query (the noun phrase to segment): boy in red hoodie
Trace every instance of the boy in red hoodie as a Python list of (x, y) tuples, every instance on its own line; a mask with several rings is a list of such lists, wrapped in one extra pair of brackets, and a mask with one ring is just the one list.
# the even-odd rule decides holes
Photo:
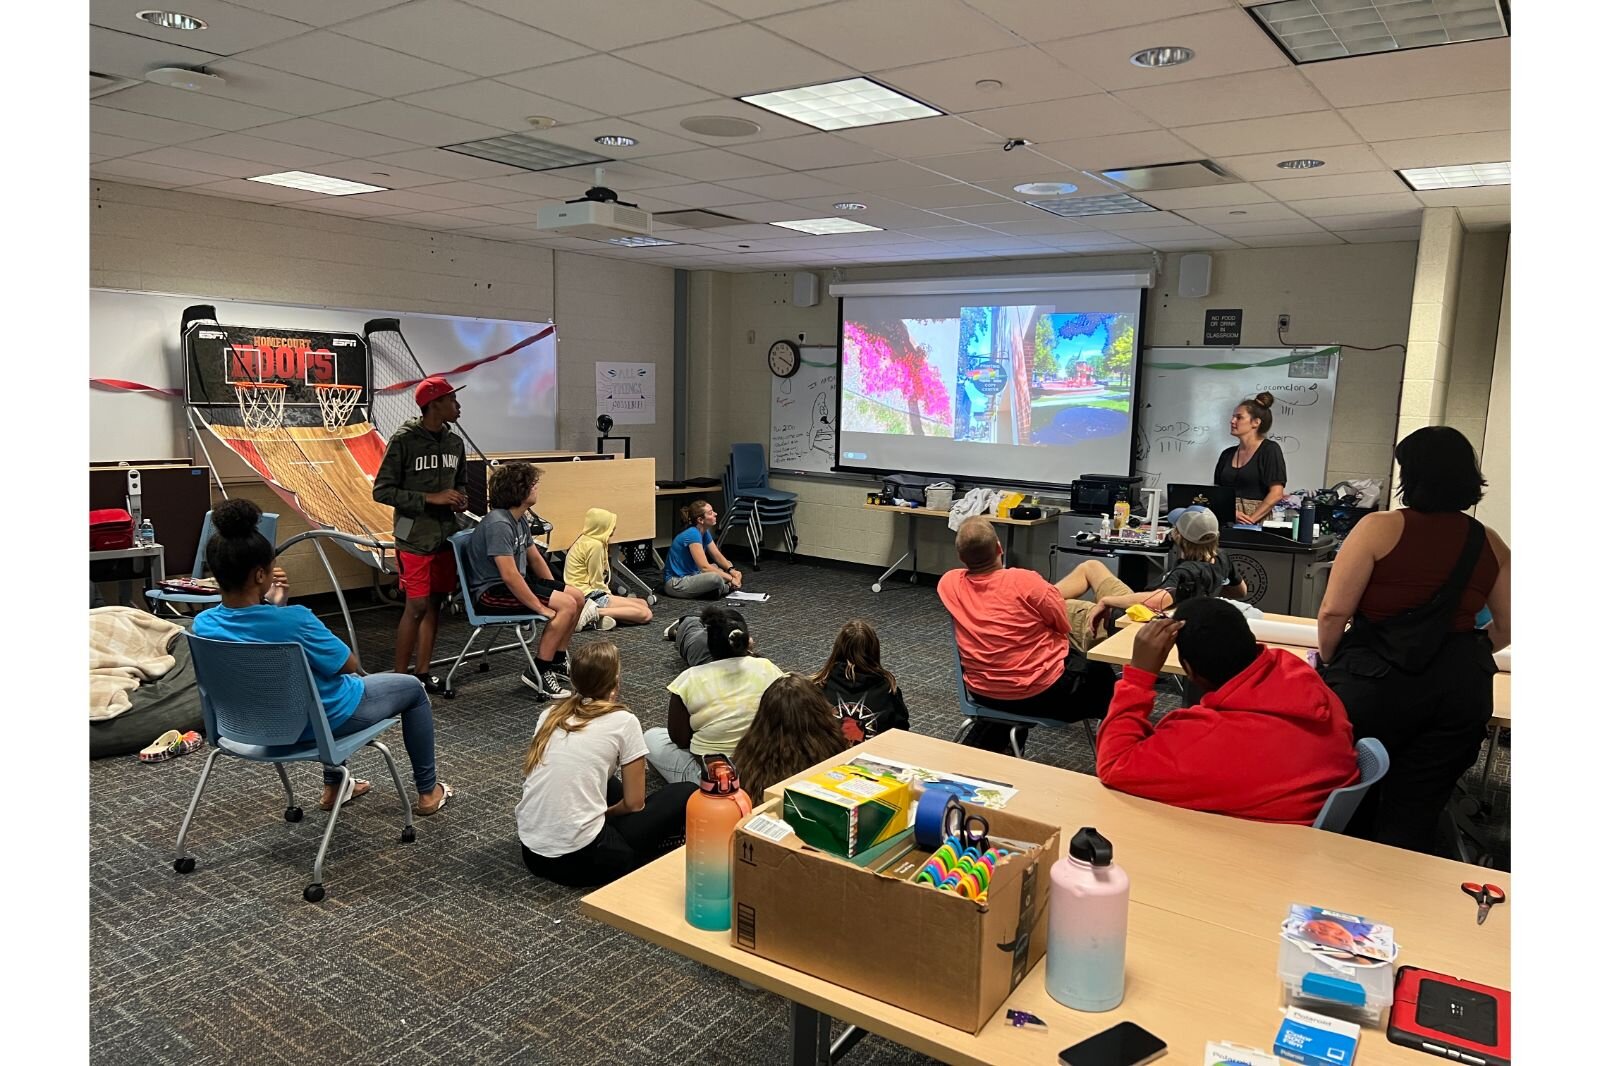
[[(1311, 825), (1333, 790), (1359, 782), (1352, 729), (1341, 701), (1309, 665), (1292, 652), (1259, 646), (1238, 608), (1216, 599), (1193, 599), (1179, 605), (1172, 619), (1159, 618), (1144, 625), (1135, 639), (1132, 660), (1124, 670), (1097, 738), (1097, 774), (1106, 787), (1181, 807), (1263, 821)], [(1186, 675), (1203, 694), (1200, 705), (1171, 710), (1156, 727), (1150, 724), (1156, 678), (1175, 642)]]

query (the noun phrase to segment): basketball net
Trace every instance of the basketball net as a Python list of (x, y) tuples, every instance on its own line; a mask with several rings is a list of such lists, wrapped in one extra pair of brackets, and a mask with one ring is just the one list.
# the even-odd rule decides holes
[(344, 426), (359, 401), (362, 390), (359, 385), (333, 384), (319, 385), (314, 386), (321, 411), (325, 429), (331, 431)]
[(244, 427), (254, 432), (282, 425), (288, 385), (276, 382), (234, 381), (229, 384), (234, 388)]

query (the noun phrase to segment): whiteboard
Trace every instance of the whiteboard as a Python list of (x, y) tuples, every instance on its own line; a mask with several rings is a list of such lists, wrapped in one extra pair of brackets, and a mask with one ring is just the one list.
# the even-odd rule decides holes
[(1241, 400), (1264, 391), (1273, 394), (1273, 427), (1268, 436), (1283, 448), (1288, 471), (1287, 491), (1324, 488), (1340, 348), (1185, 348), (1148, 348), (1142, 357), (1135, 473), (1143, 475), (1145, 487), (1163, 489), (1173, 483), (1211, 485), (1220, 453), (1237, 442), (1228, 434), (1230, 416)]
[(785, 378), (772, 377), (768, 466), (770, 470), (830, 473), (835, 463), (835, 446), (838, 358), (836, 347), (800, 347), (801, 366), (793, 376)]
[[(223, 323), (258, 326), (278, 325), (361, 333), (365, 323), (375, 317), (399, 317), (404, 336), (425, 370), (434, 374), (507, 349), (549, 324), (395, 312), (379, 309), (314, 308), (234, 301), (207, 297), (91, 288), (91, 378), (120, 380), (182, 393), (184, 373), (179, 326), (182, 309), (197, 303), (212, 304)], [(557, 376), (556, 340), (551, 336), (460, 376), (464, 429), (485, 452), (543, 451), (556, 448)], [(153, 392), (90, 388), (90, 460), (100, 462), (192, 456), (181, 399)]]

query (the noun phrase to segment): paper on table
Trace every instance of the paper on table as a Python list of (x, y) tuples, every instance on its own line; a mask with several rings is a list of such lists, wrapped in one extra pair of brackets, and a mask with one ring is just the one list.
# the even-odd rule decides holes
[(852, 758), (849, 764), (877, 774), (892, 776), (916, 789), (941, 788), (955, 793), (962, 802), (995, 809), (1003, 808), (1017, 793), (1018, 789), (1005, 783), (969, 776), (935, 771), (881, 756), (861, 754)]
[(1494, 653), (1494, 660), (1499, 670), (1503, 672), (1511, 672), (1511, 648), (1509, 645), (1500, 651)]
[(756, 593), (741, 591), (735, 591), (728, 594), (725, 598), (732, 601), (749, 602), (766, 602), (769, 598), (769, 594), (763, 593)]
[(1268, 643), (1313, 648), (1318, 646), (1317, 629), (1315, 625), (1303, 623), (1290, 623), (1261, 618), (1250, 618), (1248, 623), (1252, 632), (1257, 639)]

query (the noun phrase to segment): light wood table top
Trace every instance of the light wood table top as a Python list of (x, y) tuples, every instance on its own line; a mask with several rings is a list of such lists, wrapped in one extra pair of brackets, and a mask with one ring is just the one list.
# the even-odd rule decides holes
[[(681, 849), (584, 898), (581, 909), (600, 921), (939, 1059), (954, 1064), (1055, 1064), (1060, 1049), (1125, 1019), (1141, 1024), (1168, 1042), (1173, 1063), (1197, 1062), (1209, 1038), (1269, 1047), (1278, 1023), (1277, 930), (1291, 903), (1319, 904), (1392, 923), (1402, 947), (1401, 961), (1509, 988), (1511, 903), (1496, 908), (1484, 926), (1475, 925), (1476, 907), (1458, 889), (1462, 881), (1481, 880), (1482, 869), (1298, 826), (1271, 825), (1176, 809), (1105, 789), (1096, 778), (896, 730), (881, 735), (828, 764), (861, 752), (1007, 782), (1020, 789), (1007, 810), (1072, 831), (1093, 824), (1112, 841), (1131, 882), (1126, 998), (1120, 1008), (1100, 1015), (1071, 1011), (1048, 998), (1041, 962), (1006, 1002), (1043, 1017), (1050, 1029), (1044, 1033), (1016, 1029), (998, 1014), (975, 1036), (737, 949), (729, 935), (690, 928), (683, 918), (684, 855)], [(1432, 1057), (1388, 1043), (1380, 1030), (1366, 1029), (1358, 1051), (1361, 1063), (1426, 1066)], [(1497, 873), (1495, 880), (1513, 896), (1510, 873)]]
[(661, 497), (681, 495), (698, 495), (708, 493), (722, 493), (725, 489), (720, 483), (713, 486), (687, 486), (676, 488), (665, 488), (657, 487), (655, 493), (657, 497)]
[[(947, 520), (952, 515), (950, 511), (933, 509), (922, 507), (906, 507), (895, 505), (864, 503), (864, 508), (871, 510), (943, 518)], [(1000, 525), (1031, 526), (1043, 525), (1055, 521), (1057, 516), (1048, 515), (1035, 519), (1025, 519), (1003, 518), (993, 515), (985, 515), (992, 523)]]

